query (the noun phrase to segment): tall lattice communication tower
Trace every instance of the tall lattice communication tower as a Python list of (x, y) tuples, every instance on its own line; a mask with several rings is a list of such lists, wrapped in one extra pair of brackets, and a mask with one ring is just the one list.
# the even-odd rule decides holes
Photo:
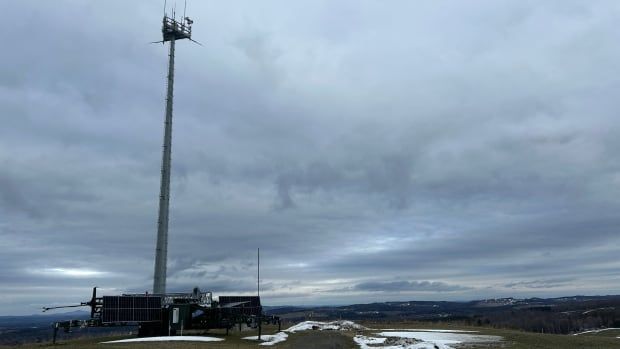
[(191, 38), (193, 20), (188, 17), (183, 16), (182, 20), (176, 20), (173, 11), (173, 16), (169, 17), (165, 13), (163, 18), (162, 31), (163, 39), (161, 43), (169, 42), (169, 58), (166, 101), (163, 150), (158, 222), (156, 250), (154, 273), (153, 293), (158, 294), (166, 294), (167, 251), (168, 243), (168, 232), (170, 188), (171, 162), (171, 149), (172, 127), (174, 71), (175, 47), (175, 40), (187, 39), (194, 42)]

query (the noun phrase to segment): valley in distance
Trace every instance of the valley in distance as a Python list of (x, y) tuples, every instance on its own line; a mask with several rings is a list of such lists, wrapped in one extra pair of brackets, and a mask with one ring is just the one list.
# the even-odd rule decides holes
[[(253, 329), (234, 330), (227, 335), (222, 331), (214, 330), (198, 333), (185, 333), (184, 336), (195, 334), (220, 340), (204, 342), (137, 342), (104, 344), (113, 348), (252, 348), (260, 344), (283, 348), (407, 348), (411, 349), (492, 348), (617, 348), (620, 340), (620, 296), (573, 296), (575, 297), (518, 299), (510, 298), (492, 299), (463, 302), (433, 301), (382, 302), (341, 306), (300, 307), (292, 306), (265, 307), (266, 314), (279, 316), (283, 320), (282, 332), (278, 333), (276, 326), (265, 326), (262, 343), (248, 338), (257, 335)], [(24, 316), (0, 316), (0, 348), (28, 348), (51, 347), (52, 322), (64, 319), (88, 318), (89, 314), (82, 310), (67, 313)], [(124, 327), (75, 329), (70, 333), (59, 332), (59, 347), (64, 348), (102, 348), (101, 342), (135, 337), (136, 327)]]

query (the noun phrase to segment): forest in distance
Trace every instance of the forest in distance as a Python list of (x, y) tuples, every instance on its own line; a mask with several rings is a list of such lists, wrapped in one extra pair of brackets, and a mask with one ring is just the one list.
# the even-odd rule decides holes
[(323, 319), (340, 319), (384, 321), (399, 321), (408, 320), (461, 323), (467, 325), (514, 329), (526, 331), (556, 334), (569, 334), (592, 329), (620, 327), (620, 296), (597, 296), (593, 297), (575, 296), (576, 297), (515, 299), (508, 298), (472, 301), (468, 302), (426, 301), (388, 302), (332, 307), (300, 308), (291, 307), (271, 309), (269, 313), (276, 314), (287, 320), (296, 321), (310, 318), (318, 320)]

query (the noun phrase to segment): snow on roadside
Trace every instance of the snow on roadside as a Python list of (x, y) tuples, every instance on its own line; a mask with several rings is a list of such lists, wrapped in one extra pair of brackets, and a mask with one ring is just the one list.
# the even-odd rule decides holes
[(376, 334), (385, 337), (414, 338), (419, 340), (445, 344), (454, 344), (470, 342), (493, 342), (501, 340), (501, 337), (497, 336), (466, 334), (462, 333), (442, 332), (414, 331), (384, 331)]
[(602, 328), (604, 329), (589, 330), (576, 333), (572, 334), (575, 335), (579, 335), (591, 333), (597, 333), (610, 330), (620, 330), (620, 328)]
[(101, 342), (102, 344), (119, 343), (149, 342), (155, 342), (178, 341), (188, 341), (211, 342), (222, 341), (225, 339), (215, 337), (195, 336), (162, 336), (158, 337), (148, 337), (134, 338), (119, 340)]
[(432, 329), (408, 329), (398, 328), (400, 329), (394, 328), (382, 328), (380, 329), (374, 329), (372, 330), (389, 331), (405, 331), (409, 332), (413, 331), (426, 332), (430, 332), (449, 333), (477, 333), (480, 331), (468, 330), (454, 330)]
[[(409, 338), (397, 338), (375, 337), (369, 337), (360, 335), (354, 336), (354, 342), (359, 345), (360, 349), (452, 349), (451, 347), (440, 344), (425, 342)], [(376, 344), (384, 344), (380, 346)]]
[(354, 337), (354, 341), (358, 344), (363, 348), (365, 347), (362, 345), (372, 344), (376, 345), (377, 344), (382, 344), (388, 339), (384, 337), (383, 338), (371, 337), (361, 335), (357, 335)]
[(423, 343), (428, 343), (436, 345), (442, 348), (452, 348), (448, 345), (453, 344), (458, 344), (462, 343), (467, 335), (458, 334), (445, 332), (430, 332), (408, 331), (389, 331), (385, 332), (381, 332), (376, 334), (385, 337), (391, 337), (415, 339)]
[(283, 331), (293, 333), (298, 331), (311, 330), (315, 329), (318, 330), (342, 330), (346, 331), (355, 330), (366, 330), (367, 328), (363, 326), (347, 320), (339, 320), (337, 321), (326, 322), (312, 321), (306, 321), (302, 322), (290, 327)]
[(449, 349), (453, 349), (452, 345), (467, 343), (487, 343), (501, 341), (502, 337), (496, 336), (471, 334), (460, 330), (423, 330), (411, 329), (413, 330), (385, 331), (376, 333), (377, 337), (373, 337), (358, 335), (354, 337), (354, 341), (360, 346), (360, 349)]
[[(343, 320), (336, 321), (327, 322), (311, 321), (305, 321), (292, 326), (285, 330), (274, 335), (262, 335), (260, 340), (264, 341), (259, 345), (265, 345), (270, 346), (287, 340), (288, 334), (285, 332), (294, 333), (298, 331), (313, 330), (364, 330), (366, 328), (351, 321)], [(242, 339), (251, 340), (258, 340), (258, 336), (253, 336), (249, 337), (245, 337)]]
[(290, 333), (294, 333), (298, 331), (313, 330), (352, 330), (381, 331), (373, 336), (357, 335), (353, 338), (356, 344), (362, 349), (453, 349), (452, 345), (464, 343), (488, 343), (501, 341), (503, 337), (486, 335), (479, 335), (477, 331), (459, 330), (427, 329), (370, 329), (348, 320), (340, 320), (331, 322), (309, 321), (302, 322), (290, 327), (284, 331)]
[[(279, 332), (273, 335), (261, 335), (261, 341), (264, 341), (258, 345), (270, 346), (287, 340), (288, 336), (285, 332)], [(250, 340), (258, 340), (258, 336), (252, 336), (248, 337), (244, 337), (243, 339)]]

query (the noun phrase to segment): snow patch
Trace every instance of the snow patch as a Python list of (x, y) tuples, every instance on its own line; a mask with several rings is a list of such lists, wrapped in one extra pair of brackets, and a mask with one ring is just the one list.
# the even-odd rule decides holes
[(602, 328), (604, 329), (600, 329), (584, 331), (572, 334), (575, 335), (580, 335), (590, 333), (597, 333), (610, 330), (620, 330), (620, 328)]
[[(287, 340), (288, 336), (285, 332), (279, 332), (273, 335), (261, 335), (261, 341), (264, 341), (259, 345), (270, 346)], [(243, 339), (250, 340), (258, 340), (258, 336), (252, 336), (248, 337), (244, 337)]]
[(156, 342), (179, 341), (188, 341), (207, 342), (211, 342), (222, 341), (225, 339), (215, 337), (195, 336), (162, 336), (158, 337), (147, 337), (126, 339), (120, 340), (100, 342), (104, 344), (109, 343), (122, 343), (145, 342)]
[(382, 338), (374, 337), (370, 337), (361, 335), (356, 335), (353, 340), (363, 348), (365, 347), (362, 345), (373, 344), (382, 344), (388, 339), (384, 337)]
[(386, 331), (376, 333), (379, 337), (372, 337), (359, 335), (355, 336), (354, 340), (360, 347), (360, 349), (453, 349), (452, 345), (467, 343), (487, 343), (500, 341), (503, 339), (498, 336), (480, 335), (468, 334), (469, 331), (455, 330), (426, 330), (410, 329), (412, 330)]
[(477, 335), (443, 331), (445, 332), (415, 331), (401, 331), (397, 332), (385, 331), (377, 334), (386, 337), (415, 338), (424, 341), (428, 341), (438, 343), (451, 344), (466, 343), (470, 343), (474, 342), (479, 343), (500, 341), (502, 338), (498, 336), (482, 335)]
[[(354, 336), (354, 341), (359, 345), (360, 349), (450, 349), (452, 348), (441, 344), (420, 341), (416, 339), (408, 338), (396, 338), (374, 337), (369, 337), (360, 335)], [(376, 344), (382, 344), (380, 346)]]
[(430, 342), (438, 345), (440, 344), (448, 348), (450, 348), (447, 344), (457, 344), (462, 343), (462, 337), (468, 335), (462, 335), (453, 333), (443, 332), (431, 332), (409, 331), (390, 332), (381, 332), (376, 334), (386, 337), (394, 337), (403, 338), (416, 339), (422, 342)]
[(351, 321), (345, 320), (340, 320), (336, 321), (327, 322), (311, 321), (305, 321), (290, 327), (284, 331), (292, 333), (299, 331), (312, 330), (342, 330), (346, 331), (355, 330), (366, 330), (367, 328)]
[(477, 333), (480, 331), (466, 330), (453, 330), (433, 329), (393, 329), (389, 328), (383, 329), (384, 328), (380, 329), (376, 329), (376, 330), (385, 331), (404, 331), (411, 332), (409, 331), (429, 332), (450, 333)]

